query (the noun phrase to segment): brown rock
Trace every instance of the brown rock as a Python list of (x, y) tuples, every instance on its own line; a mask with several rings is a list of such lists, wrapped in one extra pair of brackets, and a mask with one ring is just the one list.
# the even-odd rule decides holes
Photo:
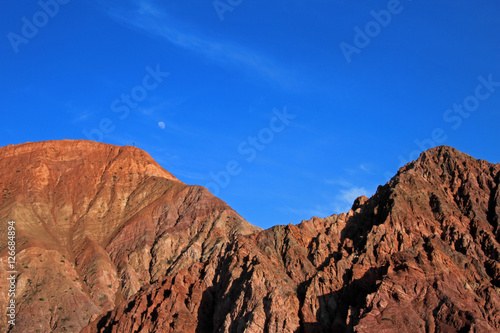
[[(147, 317), (147, 312), (133, 311), (131, 315), (122, 315), (128, 304), (123, 304), (87, 328), (85, 332), (104, 332), (110, 328), (118, 332), (133, 331), (129, 317), (141, 318), (140, 332), (178, 332), (169, 324), (173, 318), (188, 318), (185, 332), (398, 332), (454, 332), (458, 331), (493, 332), (500, 330), (498, 239), (498, 194), (500, 166), (476, 160), (449, 147), (439, 147), (423, 154), (419, 160), (406, 166), (386, 185), (380, 188), (371, 199), (358, 198), (348, 214), (335, 215), (324, 219), (314, 218), (299, 225), (278, 226), (262, 232), (238, 237), (212, 256), (194, 276), (193, 288), (189, 288), (189, 307), (178, 310), (156, 306), (161, 316)], [(161, 300), (162, 304), (177, 304), (181, 301), (167, 292)], [(153, 286), (135, 298), (148, 299), (159, 287)], [(177, 281), (178, 275), (167, 278)]]
[[(25, 144), (0, 148), (0, 186), (3, 190), (0, 205), (1, 233), (6, 234), (6, 220), (16, 220), (17, 268), (19, 273), (16, 300), (18, 310), (16, 324), (10, 332), (51, 332), (78, 331), (93, 318), (131, 297), (142, 287), (156, 281), (168, 272), (175, 273), (207, 258), (214, 251), (222, 246), (233, 235), (251, 233), (260, 230), (245, 221), (224, 203), (210, 194), (206, 189), (196, 186), (187, 186), (163, 169), (144, 152), (134, 147), (120, 147), (86, 141), (73, 141), (65, 140)], [(3, 278), (0, 282), (0, 307), (6, 311), (7, 293), (7, 280)], [(1, 242), (0, 253), (2, 262), (6, 261), (6, 242)], [(6, 330), (6, 316), (2, 315), (0, 330)]]
[[(9, 187), (0, 206), (0, 217), (15, 220), (19, 228), (19, 264), (21, 273), (18, 282), (20, 296), (19, 324), (13, 331), (47, 332), (54, 331), (113, 332), (442, 332), (495, 332), (500, 330), (500, 234), (498, 217), (500, 212), (500, 165), (474, 159), (449, 147), (439, 147), (423, 153), (419, 159), (403, 167), (389, 183), (380, 187), (373, 198), (359, 197), (348, 213), (304, 221), (298, 225), (277, 226), (263, 231), (251, 226), (226, 205), (202, 188), (183, 184), (158, 166), (141, 150), (84, 142), (67, 141), (35, 144), (32, 148), (20, 147), (30, 157), (16, 157), (16, 147), (0, 148), (2, 170), (19, 169), (26, 177), (14, 177), (7, 171), (0, 178)], [(77, 162), (68, 152), (79, 150)], [(83, 174), (90, 178), (79, 188)]]

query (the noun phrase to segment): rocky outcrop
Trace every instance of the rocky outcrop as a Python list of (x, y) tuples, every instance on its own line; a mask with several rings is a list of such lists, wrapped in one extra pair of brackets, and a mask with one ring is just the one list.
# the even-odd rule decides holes
[[(422, 154), (418, 160), (405, 166), (371, 198), (359, 197), (347, 213), (261, 230), (250, 225), (225, 204), (200, 187), (185, 185), (157, 165), (147, 154), (133, 147), (119, 147), (81, 141), (62, 141), (0, 148), (0, 187), (5, 187), (0, 207), (0, 219), (15, 220), (18, 227), (19, 312), (15, 332), (231, 332), (496, 332), (500, 330), (500, 226), (500, 165), (477, 160), (450, 147), (437, 147)], [(0, 281), (0, 306), (6, 304), (5, 281)], [(5, 260), (5, 249), (1, 248), (1, 259)]]
[(278, 226), (258, 233), (238, 236), (213, 253), (208, 260), (166, 277), (136, 294), (134, 298), (95, 320), (83, 332), (364, 332), (497, 332), (500, 328), (499, 261), (499, 200), (500, 166), (477, 160), (448, 147), (438, 147), (422, 154), (419, 160), (406, 166), (385, 186), (381, 186), (372, 198), (358, 197), (350, 212), (322, 219), (314, 218), (298, 225)]

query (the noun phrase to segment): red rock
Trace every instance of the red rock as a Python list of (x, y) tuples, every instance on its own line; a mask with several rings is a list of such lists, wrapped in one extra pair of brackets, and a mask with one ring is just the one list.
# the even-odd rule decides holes
[[(28, 295), (57, 296), (62, 302), (70, 324), (84, 332), (284, 332), (496, 332), (500, 330), (500, 234), (498, 217), (500, 212), (500, 165), (474, 159), (449, 147), (438, 147), (423, 153), (419, 159), (402, 168), (390, 182), (380, 187), (373, 198), (359, 197), (348, 213), (304, 221), (298, 225), (277, 226), (263, 231), (249, 225), (225, 204), (200, 187), (188, 187), (171, 176), (140, 176), (132, 186), (114, 184), (105, 171), (97, 172), (80, 193), (74, 185), (67, 187), (57, 184), (70, 170), (57, 177), (49, 173), (38, 197), (24, 187), (16, 187), (0, 207), (2, 216), (20, 221), (36, 220), (36, 211), (49, 220), (44, 224), (26, 223), (20, 232), (23, 240), (22, 262), (29, 267), (24, 273), (45, 288), (28, 293), (24, 286), (20, 318), (28, 331), (72, 330), (58, 312), (50, 312), (56, 301), (37, 301)], [(92, 219), (83, 214), (66, 226), (63, 214), (92, 210)], [(53, 189), (67, 192), (57, 201), (45, 199)], [(102, 149), (116, 153), (121, 148), (95, 144), (93, 150)], [(51, 167), (69, 170), (64, 158)], [(127, 204), (118, 206), (112, 198), (127, 198)], [(82, 288), (70, 296), (64, 292), (77, 285)], [(61, 226), (67, 231), (62, 235), (51, 235)], [(36, 319), (41, 328), (36, 328), (27, 317)], [(63, 254), (68, 258), (66, 263), (57, 262)], [(13, 182), (5, 174), (1, 182)], [(57, 208), (59, 202), (71, 208)], [(42, 262), (38, 262), (37, 253), (42, 253)], [(19, 161), (9, 162), (18, 169)], [(83, 203), (75, 209), (74, 200)], [(58, 144), (77, 145), (75, 141)], [(86, 155), (85, 161), (96, 160)], [(108, 213), (101, 217), (104, 207)], [(31, 209), (29, 202), (37, 203)]]
[[(140, 288), (160, 279), (168, 272), (174, 273), (202, 261), (236, 234), (247, 234), (260, 230), (245, 221), (223, 202), (212, 196), (205, 188), (185, 185), (154, 162), (148, 154), (134, 147), (120, 147), (86, 141), (73, 141), (66, 140), (24, 144), (0, 148), (0, 186), (3, 190), (0, 200), (0, 216), (2, 221), (16, 220), (18, 269), (17, 294), (18, 311), (16, 325), (10, 332), (35, 332), (78, 331), (92, 319), (134, 295)], [(7, 280), (3, 278), (0, 282), (0, 306), (6, 310), (7, 294)], [(6, 243), (2, 241), (1, 260), (6, 261)], [(1, 317), (0, 330), (6, 330), (6, 316)], [(2, 222), (0, 229), (6, 235), (6, 223)]]

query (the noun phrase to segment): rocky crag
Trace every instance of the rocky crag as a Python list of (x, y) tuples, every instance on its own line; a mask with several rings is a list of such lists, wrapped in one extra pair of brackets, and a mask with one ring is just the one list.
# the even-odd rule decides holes
[[(371, 198), (358, 197), (348, 213), (262, 230), (250, 225), (225, 204), (200, 187), (185, 185), (160, 167), (143, 151), (130, 147), (119, 147), (82, 141), (64, 141), (29, 144), (0, 148), (0, 185), (4, 190), (0, 203), (1, 221), (16, 220), (18, 231), (18, 287), (19, 311), (16, 325), (10, 332), (403, 332), (496, 332), (500, 330), (500, 165), (477, 160), (450, 147), (438, 147), (423, 153), (418, 160), (405, 166)], [(7, 282), (0, 280), (0, 304), (5, 310)], [(1, 259), (5, 261), (5, 247), (1, 247)], [(7, 327), (3, 318), (2, 329)]]

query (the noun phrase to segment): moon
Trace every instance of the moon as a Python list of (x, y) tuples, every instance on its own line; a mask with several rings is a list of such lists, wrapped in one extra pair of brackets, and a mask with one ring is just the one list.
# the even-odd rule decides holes
[(165, 123), (163, 122), (159, 122), (158, 125), (161, 129), (165, 129)]

